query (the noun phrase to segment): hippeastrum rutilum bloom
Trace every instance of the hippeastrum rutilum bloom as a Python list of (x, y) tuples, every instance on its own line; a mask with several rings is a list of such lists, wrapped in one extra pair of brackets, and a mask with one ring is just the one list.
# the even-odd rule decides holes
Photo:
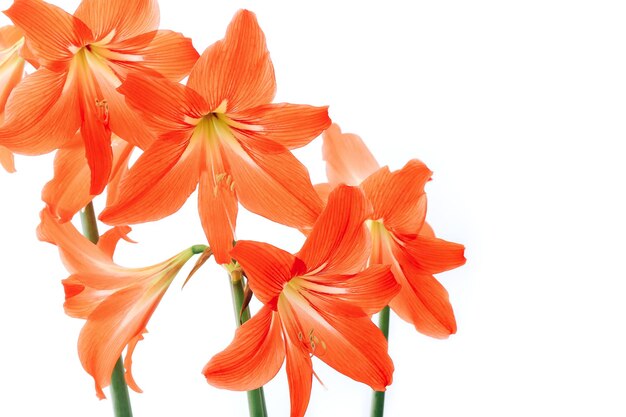
[[(54, 178), (45, 185), (42, 192), (42, 199), (62, 223), (71, 220), (74, 215), (92, 201), (95, 195), (90, 194), (90, 169), (85, 156), (84, 145), (78, 133), (70, 144), (58, 150), (54, 160)], [(128, 162), (134, 146), (113, 134), (111, 143), (113, 158), (113, 164), (110, 179), (107, 186), (107, 202), (114, 201), (117, 196), (119, 183), (128, 170)]]
[(128, 103), (143, 114), (145, 122), (158, 132), (158, 138), (137, 161), (121, 184), (119, 200), (101, 214), (100, 219), (110, 224), (128, 224), (156, 220), (173, 213), (180, 208), (199, 183), (198, 206), (202, 226), (218, 263), (229, 264), (239, 202), (248, 210), (288, 226), (306, 229), (312, 226), (324, 205), (313, 189), (306, 168), (288, 151), (308, 143), (330, 125), (327, 108), (283, 103), (271, 104), (276, 88), (274, 72), (263, 34), (253, 13), (242, 9), (234, 17), (227, 30), (225, 38), (208, 47), (192, 69), (186, 86), (159, 79), (130, 76), (120, 88)]
[(30, 49), (42, 67), (27, 77), (16, 87), (7, 104), (5, 125), (0, 130), (0, 144), (15, 152), (27, 154), (42, 154), (64, 146), (80, 128), (85, 145), (85, 151), (91, 172), (91, 194), (99, 194), (108, 182), (112, 166), (111, 132), (142, 148), (146, 148), (152, 139), (152, 134), (125, 102), (123, 96), (115, 90), (129, 74), (162, 76), (178, 81), (187, 75), (198, 56), (189, 39), (170, 31), (158, 30), (159, 12), (156, 0), (83, 0), (73, 15), (41, 0), (16, 0), (5, 13), (24, 33)]
[(465, 264), (464, 246), (436, 238), (430, 226), (425, 222), (426, 210), (426, 196), (424, 188), (433, 173), (419, 160), (410, 160), (401, 170), (390, 172), (388, 167), (381, 168), (360, 138), (352, 134), (343, 134), (335, 123), (324, 133), (323, 153), (327, 166), (327, 174), (331, 188), (339, 184), (360, 185), (373, 207), (373, 212), (369, 218), (372, 241), (370, 265), (378, 264), (389, 265), (402, 290), (388, 304), (401, 318), (413, 324), (418, 331), (433, 337), (444, 338), (456, 332), (456, 322), (447, 292), (433, 275)]
[[(4, 120), (4, 111), (7, 100), (12, 90), (22, 79), (24, 72), (24, 68), (25, 60), (18, 54), (24, 43), (23, 34), (19, 29), (13, 26), (5, 26), (0, 28), (0, 125)], [(0, 145), (0, 163), (7, 172), (15, 172), (14, 160), (13, 155), (8, 149)]]
[(240, 264), (248, 278), (248, 282), (254, 293), (264, 305), (258, 313), (238, 329), (232, 343), (222, 352), (213, 357), (203, 371), (209, 383), (217, 387), (235, 390), (250, 390), (262, 386), (275, 376), (285, 359), (291, 402), (291, 417), (304, 416), (309, 401), (313, 374), (311, 356), (317, 357), (338, 371), (379, 391), (383, 391), (392, 382), (393, 364), (387, 352), (387, 341), (370, 319), (370, 315), (384, 307), (400, 288), (386, 265), (373, 265), (363, 271), (370, 251), (368, 233), (364, 222), (371, 214), (371, 206), (357, 187), (340, 186), (330, 194), (328, 204), (315, 224), (301, 250), (294, 255), (265, 243), (239, 240), (230, 253)]
[(157, 265), (143, 268), (125, 268), (117, 265), (111, 260), (118, 238), (125, 238), (130, 229), (126, 227), (115, 228), (105, 234), (96, 245), (80, 234), (70, 222), (60, 224), (46, 208), (41, 214), (41, 222), (38, 228), (38, 239), (57, 245), (63, 262), (71, 275), (63, 281), (66, 298), (64, 306), (68, 315), (87, 320), (80, 334), (78, 342), (79, 358), (85, 370), (94, 378), (96, 391), (99, 398), (104, 398), (103, 388), (109, 385), (114, 366), (126, 346), (127, 351), (124, 363), (128, 385), (137, 392), (141, 392), (132, 378), (132, 354), (136, 345), (140, 341), (150, 318), (164, 294), (183, 265), (196, 253), (200, 253), (206, 247), (192, 247)]

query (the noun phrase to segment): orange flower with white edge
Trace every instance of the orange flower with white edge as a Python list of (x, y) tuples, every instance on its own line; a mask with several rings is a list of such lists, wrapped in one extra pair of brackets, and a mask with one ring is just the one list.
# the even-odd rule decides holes
[(116, 89), (129, 74), (164, 76), (177, 82), (187, 75), (198, 56), (190, 40), (175, 32), (158, 30), (159, 12), (156, 0), (83, 0), (73, 15), (41, 0), (16, 0), (5, 13), (25, 35), (29, 48), (41, 65), (40, 69), (28, 76), (16, 87), (7, 104), (5, 125), (0, 128), (0, 144), (14, 152), (26, 154), (42, 154), (64, 146), (80, 128), (91, 173), (91, 194), (100, 194), (109, 179), (112, 166), (111, 132), (143, 149), (152, 141), (152, 134), (129, 107)]
[(119, 237), (125, 237), (130, 228), (116, 228), (104, 235), (96, 245), (80, 234), (70, 222), (59, 224), (48, 209), (41, 212), (41, 222), (38, 228), (38, 238), (57, 245), (64, 264), (71, 274), (63, 283), (66, 295), (65, 310), (70, 316), (87, 319), (78, 339), (79, 358), (84, 368), (94, 379), (97, 396), (104, 399), (103, 388), (109, 385), (115, 364), (126, 346), (127, 351), (124, 363), (128, 385), (137, 392), (141, 392), (132, 376), (132, 355), (136, 345), (146, 331), (147, 323), (178, 272), (193, 255), (204, 250), (204, 246), (194, 246), (159, 264), (143, 268), (126, 268), (116, 265), (111, 258)]
[[(0, 28), (0, 125), (4, 120), (4, 111), (8, 97), (13, 89), (23, 78), (25, 61), (19, 54), (20, 50), (24, 44), (24, 40), (22, 32), (17, 28), (13, 26), (5, 26)], [(7, 172), (15, 172), (14, 158), (12, 153), (6, 148), (0, 145), (0, 163)]]
[(237, 13), (228, 27), (225, 38), (208, 47), (192, 69), (186, 87), (166, 80), (129, 76), (120, 89), (129, 104), (144, 115), (144, 120), (160, 134), (157, 139), (136, 162), (121, 185), (119, 199), (103, 211), (99, 219), (110, 224), (130, 224), (160, 219), (178, 210), (199, 184), (198, 209), (203, 228), (218, 263), (230, 263), (229, 251), (233, 243), (239, 202), (247, 209), (279, 223), (303, 229), (311, 228), (324, 205), (313, 189), (307, 169), (288, 151), (308, 143), (330, 125), (327, 108), (283, 103), (271, 104), (276, 88), (274, 72), (263, 34), (253, 13), (242, 9)]
[(311, 358), (315, 356), (338, 371), (379, 391), (384, 391), (392, 381), (393, 364), (387, 352), (387, 341), (369, 317), (386, 305), (400, 288), (387, 266), (373, 265), (364, 269), (370, 249), (368, 233), (364, 222), (371, 214), (371, 207), (361, 191), (355, 187), (340, 186), (331, 193), (327, 207), (320, 216), (300, 251), (294, 255), (266, 243), (247, 241), (238, 241), (231, 253), (244, 270), (250, 287), (264, 305), (258, 313), (238, 329), (232, 343), (222, 352), (214, 356), (203, 370), (208, 382), (216, 387), (237, 390), (248, 390), (260, 387), (274, 377), (285, 360), (291, 403), (291, 417), (300, 417), (304, 415), (309, 402), (313, 372)]
[(342, 133), (338, 125), (334, 124), (323, 135), (323, 153), (327, 166), (327, 174), (331, 188), (339, 184), (360, 185), (373, 207), (373, 212), (369, 219), (372, 242), (370, 265), (378, 264), (389, 265), (402, 290), (388, 304), (401, 318), (413, 324), (419, 332), (437, 338), (444, 338), (456, 332), (456, 322), (446, 289), (432, 275), (461, 266), (465, 263), (464, 246), (437, 238), (432, 229), (425, 221), (426, 211), (426, 196), (424, 188), (433, 173), (419, 160), (411, 160), (400, 170), (391, 172), (388, 167), (380, 167), (361, 139), (356, 135)]
[[(58, 150), (54, 160), (54, 177), (44, 187), (42, 193), (42, 199), (61, 222), (70, 221), (74, 215), (88, 204), (96, 196), (90, 193), (90, 169), (85, 156), (84, 145), (78, 133), (69, 145)], [(113, 134), (111, 143), (113, 158), (113, 164), (110, 179), (107, 185), (107, 202), (114, 201), (117, 197), (119, 183), (128, 170), (128, 162), (134, 148), (131, 144)]]

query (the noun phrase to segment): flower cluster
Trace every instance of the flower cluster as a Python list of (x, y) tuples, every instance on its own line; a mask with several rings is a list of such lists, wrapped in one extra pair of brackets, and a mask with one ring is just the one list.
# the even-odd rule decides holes
[[(85, 370), (93, 377), (98, 396), (103, 399), (118, 357), (127, 349), (124, 363), (127, 385), (140, 392), (131, 374), (132, 354), (158, 304), (179, 271), (194, 254), (202, 254), (192, 274), (212, 255), (261, 302), (262, 308), (238, 329), (231, 344), (209, 360), (202, 372), (212, 386), (235, 390), (254, 390), (274, 378), (285, 360), (293, 417), (303, 416), (308, 406), (313, 375), (313, 356), (345, 375), (382, 392), (391, 384), (394, 366), (387, 352), (387, 340), (370, 318), (387, 306), (423, 334), (443, 339), (457, 330), (447, 292), (433, 275), (464, 264), (464, 246), (437, 238), (426, 220), (426, 185), (432, 174), (423, 162), (411, 160), (397, 172), (380, 166), (358, 136), (344, 133), (329, 118), (327, 107), (273, 102), (277, 84), (264, 36), (252, 11), (237, 11), (224, 36), (199, 55), (189, 39), (178, 33), (160, 28), (157, 0), (83, 0), (73, 15), (41, 0), (16, 0), (5, 13), (16, 25), (0, 28), (0, 162), (7, 171), (15, 171), (13, 154), (39, 155), (56, 150), (53, 179), (44, 186), (39, 239), (56, 245), (70, 276), (63, 280), (66, 314), (86, 321), (78, 340), (79, 358)], [(179, 210), (197, 188), (199, 220), (209, 245), (195, 245), (156, 266), (129, 269), (113, 263), (113, 252), (119, 239), (128, 239), (129, 225), (159, 220)], [(247, 210), (303, 232), (307, 239), (295, 255), (263, 242), (236, 240), (237, 217), (240, 205)], [(313, 185), (305, 166), (290, 153), (321, 135), (329, 183)], [(81, 235), (70, 220), (102, 193), (107, 205), (98, 218), (113, 228), (102, 235)], [(137, 147), (142, 155), (129, 167), (130, 156)], [(34, 70), (23, 77), (26, 63)]]

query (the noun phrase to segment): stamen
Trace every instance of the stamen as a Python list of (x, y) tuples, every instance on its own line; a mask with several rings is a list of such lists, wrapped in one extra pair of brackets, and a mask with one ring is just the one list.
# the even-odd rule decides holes
[(109, 112), (108, 101), (105, 99), (101, 100), (95, 99), (95, 104), (97, 108), (100, 108), (98, 112), (102, 122), (106, 124), (108, 123), (109, 119)]

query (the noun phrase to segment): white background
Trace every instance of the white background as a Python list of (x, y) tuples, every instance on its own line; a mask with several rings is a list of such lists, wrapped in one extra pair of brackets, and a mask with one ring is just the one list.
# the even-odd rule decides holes
[[(467, 265), (439, 277), (448, 289), (457, 315), (459, 333), (444, 341), (428, 339), (394, 316), (391, 329), (390, 352), (396, 366), (393, 384), (388, 391), (387, 416), (479, 416), (626, 415), (625, 269), (626, 247), (625, 160), (626, 110), (626, 31), (623, 1), (565, 1), (311, 2), (307, 5), (261, 1), (215, 2), (161, 0), (161, 26), (191, 36), (198, 51), (221, 38), (233, 13), (242, 6), (256, 12), (275, 64), (278, 87), (277, 101), (330, 106), (330, 116), (348, 132), (360, 133), (380, 163), (398, 169), (410, 158), (420, 158), (435, 172), (429, 187), (429, 220), (440, 237), (466, 244)], [(64, 316), (61, 280), (66, 276), (54, 246), (36, 241), (41, 186), (51, 177), (52, 155), (16, 158), (18, 174), (0, 173), (0, 335), (0, 416), (111, 416), (110, 402), (96, 400), (91, 378), (80, 367), (75, 344), (83, 322)], [(247, 416), (245, 394), (210, 388), (200, 372), (207, 360), (230, 342), (235, 328), (226, 274), (214, 264), (201, 271), (181, 292), (182, 276), (174, 283), (151, 320), (148, 334), (135, 353), (135, 376), (145, 394), (131, 394), (135, 416)], [(156, 263), (203, 239), (194, 196), (180, 212), (161, 222), (135, 226), (132, 235), (139, 245), (120, 244), (117, 259), (124, 266), (142, 266)], [(315, 382), (307, 416), (367, 416), (371, 391), (316, 361), (314, 367), (327, 388)], [(241, 212), (237, 238), (264, 240), (295, 252), (303, 240), (298, 233)], [(288, 394), (284, 369), (265, 389), (270, 416), (288, 416)], [(314, 183), (325, 180), (320, 138), (296, 154), (308, 166)], [(58, 2), (72, 12), (78, 1)], [(11, 3), (1, 0), (3, 11)]]

